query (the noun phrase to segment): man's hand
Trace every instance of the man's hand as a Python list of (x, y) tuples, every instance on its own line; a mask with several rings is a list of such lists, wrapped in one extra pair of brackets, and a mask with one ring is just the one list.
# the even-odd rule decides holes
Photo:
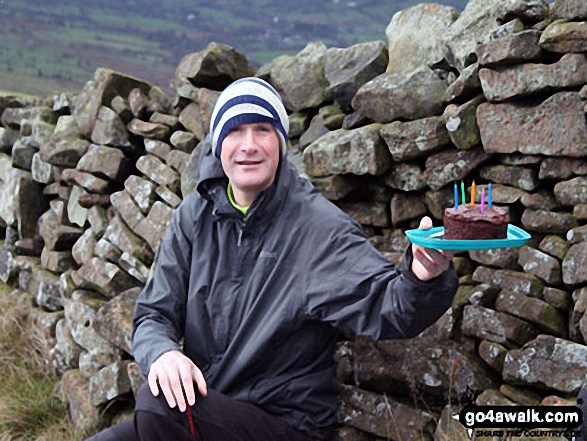
[(176, 350), (172, 350), (161, 355), (151, 366), (148, 376), (148, 381), (150, 389), (154, 396), (158, 396), (160, 387), (171, 409), (177, 405), (180, 411), (184, 412), (187, 407), (185, 398), (189, 406), (195, 405), (195, 393), (193, 384), (196, 383), (199, 391), (203, 396), (207, 395), (207, 386), (202, 373), (198, 367), (187, 357), (182, 353)]
[[(413, 259), (411, 269), (414, 274), (421, 280), (426, 281), (438, 276), (443, 272), (447, 270), (451, 260), (454, 255), (453, 251), (431, 249), (412, 244)], [(426, 216), (421, 221), (419, 227), (421, 229), (428, 229), (432, 227), (432, 220)]]

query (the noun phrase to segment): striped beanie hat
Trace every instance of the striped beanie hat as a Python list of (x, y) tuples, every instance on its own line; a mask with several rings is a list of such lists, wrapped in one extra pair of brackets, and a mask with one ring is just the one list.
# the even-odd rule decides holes
[(275, 128), (279, 138), (282, 153), (285, 153), (288, 136), (289, 124), (288, 116), (278, 93), (270, 84), (258, 78), (249, 77), (237, 80), (226, 88), (221, 94), (216, 104), (212, 115), (210, 129), (212, 136), (212, 146), (215, 157), (220, 158), (222, 143), (231, 128), (238, 125), (264, 122), (272, 124)]

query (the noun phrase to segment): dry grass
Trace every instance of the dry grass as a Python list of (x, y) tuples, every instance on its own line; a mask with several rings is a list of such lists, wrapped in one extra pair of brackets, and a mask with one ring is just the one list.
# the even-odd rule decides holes
[(58, 398), (58, 379), (46, 366), (41, 353), (42, 341), (40, 335), (32, 326), (31, 313), (32, 308), (30, 299), (27, 295), (11, 293), (12, 289), (0, 283), (0, 379), (0, 441), (17, 441), (33, 440), (46, 441), (53, 440), (68, 441), (79, 440), (79, 436), (75, 434), (68, 421), (66, 405)]

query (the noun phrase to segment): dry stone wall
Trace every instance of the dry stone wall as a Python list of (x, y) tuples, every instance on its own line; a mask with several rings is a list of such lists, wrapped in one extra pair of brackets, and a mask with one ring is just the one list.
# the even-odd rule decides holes
[(454, 258), (461, 284), (452, 307), (436, 324), (415, 339), (374, 342), (347, 336), (336, 352), (341, 385), (340, 440), (468, 440), (466, 432), (449, 417), (473, 398), (479, 404), (548, 404), (575, 397), (587, 373), (587, 15), (584, 0), (557, 0), (552, 4), (538, 0), (471, 0), (462, 13), (440, 5), (420, 5), (395, 14), (386, 31), (390, 43), (370, 42), (342, 49), (311, 43), (296, 56), (282, 56), (255, 71), (244, 56), (228, 46), (212, 43), (203, 51), (187, 55), (178, 66), (170, 94), (139, 79), (101, 68), (78, 95), (61, 94), (48, 99), (0, 98), (0, 229), (4, 239), (0, 249), (0, 279), (36, 305), (35, 317), (48, 366), (62, 376), (62, 388), (75, 427), (91, 432), (121, 418), (132, 408), (133, 393), (142, 382), (131, 354), (132, 315), (136, 299), (154, 264), (160, 242), (174, 210), (194, 187), (200, 145), (207, 133), (212, 109), (221, 90), (233, 80), (253, 74), (265, 79), (278, 89), (290, 114), (290, 158), (324, 195), (361, 223), (376, 247), (397, 263), (408, 242), (403, 232), (428, 214), (440, 225), (444, 208), (452, 205), (454, 182), (477, 183), (477, 200), (488, 182), (493, 183), (493, 203), (510, 206), (513, 223), (529, 231), (533, 238), (522, 248), (461, 252)]

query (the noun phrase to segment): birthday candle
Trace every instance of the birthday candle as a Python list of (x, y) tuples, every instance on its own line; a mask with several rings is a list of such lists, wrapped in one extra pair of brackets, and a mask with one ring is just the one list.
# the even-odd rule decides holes
[(465, 190), (464, 184), (465, 183), (461, 182), (461, 197), (462, 205), (466, 205), (466, 201)]
[(475, 192), (476, 186), (475, 181), (473, 181), (471, 189), (471, 205), (475, 206)]
[(458, 203), (458, 188), (456, 182), (454, 185), (454, 207), (455, 209), (458, 208), (459, 204)]
[(488, 185), (488, 208), (492, 208), (492, 185), (490, 182)]
[(481, 198), (481, 214), (484, 214), (485, 196), (485, 188), (482, 189)]

